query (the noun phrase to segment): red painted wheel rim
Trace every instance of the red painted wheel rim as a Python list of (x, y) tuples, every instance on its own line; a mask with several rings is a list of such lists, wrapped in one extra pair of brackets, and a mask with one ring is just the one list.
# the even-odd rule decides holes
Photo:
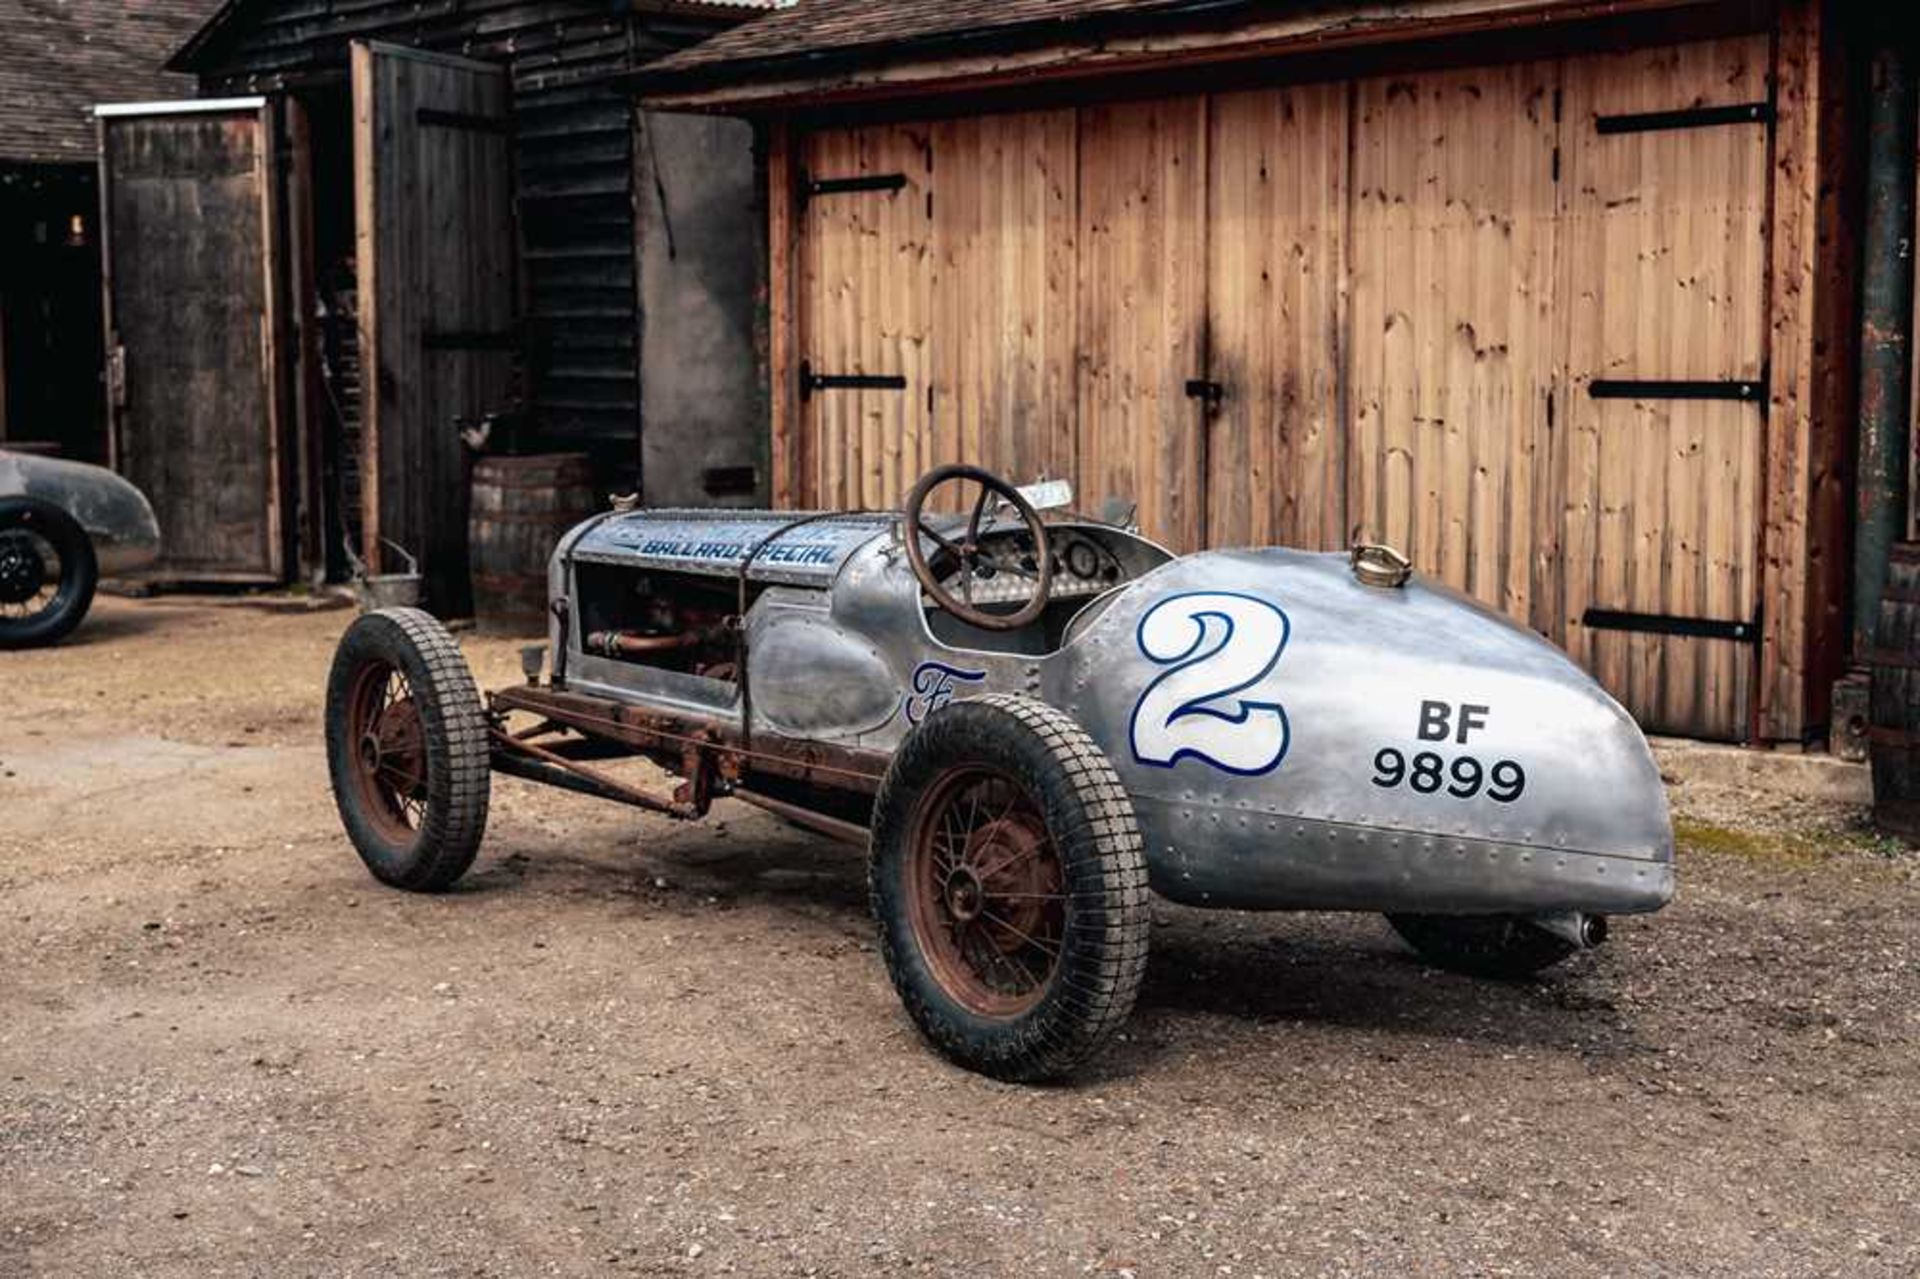
[(910, 832), (908, 878), (909, 917), (916, 942), (940, 988), (971, 1012), (984, 1017), (1009, 1018), (1028, 1012), (1042, 1000), (1058, 975), (1065, 936), (1067, 898), (1063, 864), (1038, 806), (1019, 784), (1000, 770), (971, 766), (952, 769), (935, 779), (918, 805)]
[(424, 723), (409, 680), (403, 671), (387, 663), (369, 662), (358, 669), (350, 689), (347, 714), (349, 770), (365, 811), (385, 836), (399, 843), (410, 843), (424, 824), (427, 798), (427, 758)]

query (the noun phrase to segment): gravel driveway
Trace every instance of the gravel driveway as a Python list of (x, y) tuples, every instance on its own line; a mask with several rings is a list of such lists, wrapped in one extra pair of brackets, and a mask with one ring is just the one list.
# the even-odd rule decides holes
[[(956, 1071), (920, 1047), (873, 952), (859, 856), (727, 803), (707, 825), (680, 827), (499, 779), (487, 849), (460, 892), (433, 899), (381, 890), (360, 869), (333, 816), (319, 743), (321, 679), (346, 612), (294, 615), (168, 600), (103, 602), (72, 645), (0, 662), (0, 1275), (501, 1275), (612, 1272), (701, 1275), (1920, 1274), (1920, 863), (1850, 831), (1845, 812), (1730, 828), (1738, 804), (1682, 801), (1682, 892), (1661, 916), (1617, 921), (1610, 944), (1532, 984), (1506, 987), (1442, 975), (1413, 962), (1376, 918), (1217, 915), (1157, 906), (1152, 970), (1127, 1040), (1071, 1087), (1011, 1088)], [(518, 678), (512, 645), (474, 640), (483, 684)]]

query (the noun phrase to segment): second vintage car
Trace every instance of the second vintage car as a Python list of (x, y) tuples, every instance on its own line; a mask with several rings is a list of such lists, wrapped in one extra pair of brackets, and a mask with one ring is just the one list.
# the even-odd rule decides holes
[[(905, 1005), (929, 1041), (961, 1064), (1006, 1079), (1039, 1079), (1073, 1070), (1128, 1017), (1148, 958), (1149, 892), (1201, 907), (1384, 912), (1412, 946), (1444, 965), (1494, 977), (1528, 974), (1601, 940), (1607, 914), (1655, 911), (1673, 894), (1672, 839), (1662, 782), (1640, 730), (1610, 696), (1551, 644), (1458, 593), (1420, 580), (1391, 549), (1363, 546), (1346, 555), (1249, 548), (1175, 556), (1129, 529), (1067, 513), (1043, 517), (1028, 493), (974, 467), (948, 466), (926, 475), (899, 514), (609, 511), (572, 529), (552, 555), (550, 665), (535, 650), (526, 683), (481, 695), (448, 632), (417, 610), (372, 612), (343, 637), (328, 685), (327, 741), (334, 792), (350, 839), (377, 878), (411, 890), (446, 889), (470, 866), (482, 839), (494, 770), (692, 820), (725, 795), (869, 848), (870, 888), (885, 960)], [(621, 753), (649, 757), (683, 779), (671, 794), (643, 790), (597, 762)]]
[(0, 448), (0, 650), (52, 644), (70, 634), (88, 614), (100, 576), (128, 573), (152, 564), (159, 556), (160, 530), (149, 502), (135, 486), (112, 471), (97, 466)]

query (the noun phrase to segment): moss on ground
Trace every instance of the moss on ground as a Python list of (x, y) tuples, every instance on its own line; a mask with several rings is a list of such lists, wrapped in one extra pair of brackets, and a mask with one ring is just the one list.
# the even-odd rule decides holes
[(1676, 817), (1673, 823), (1676, 843), (1681, 853), (1705, 853), (1721, 855), (1775, 867), (1800, 869), (1811, 868), (1845, 856), (1864, 856), (1885, 860), (1908, 856), (1908, 851), (1902, 842), (1866, 831), (1824, 831), (1802, 830), (1768, 831), (1731, 829), (1684, 817)]

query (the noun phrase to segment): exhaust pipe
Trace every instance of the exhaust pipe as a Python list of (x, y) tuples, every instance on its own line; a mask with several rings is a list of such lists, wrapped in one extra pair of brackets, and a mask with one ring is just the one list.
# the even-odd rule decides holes
[(1568, 943), (1578, 950), (1593, 949), (1604, 943), (1608, 935), (1608, 922), (1606, 916), (1574, 911), (1566, 911), (1530, 917), (1528, 923)]

